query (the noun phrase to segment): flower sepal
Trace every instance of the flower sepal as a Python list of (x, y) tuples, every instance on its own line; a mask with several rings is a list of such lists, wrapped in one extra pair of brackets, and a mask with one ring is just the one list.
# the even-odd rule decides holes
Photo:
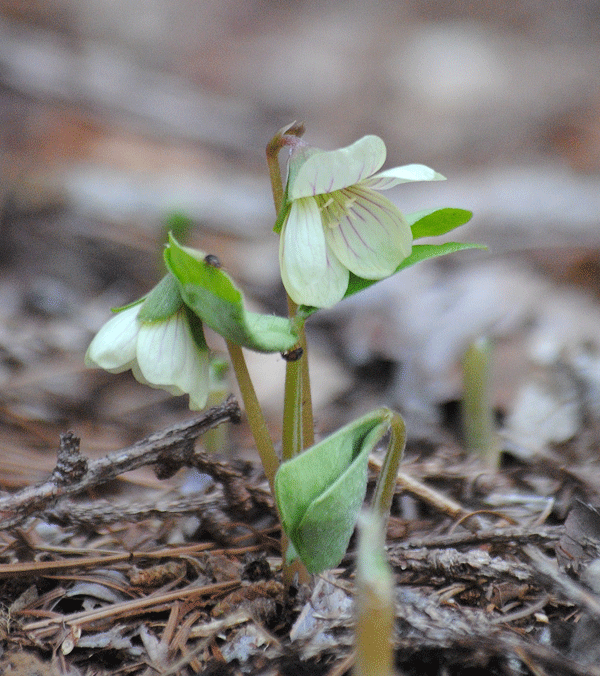
[(138, 316), (139, 321), (151, 323), (165, 320), (172, 316), (182, 308), (184, 304), (179, 290), (177, 281), (172, 274), (167, 274), (162, 279), (142, 300), (142, 304)]

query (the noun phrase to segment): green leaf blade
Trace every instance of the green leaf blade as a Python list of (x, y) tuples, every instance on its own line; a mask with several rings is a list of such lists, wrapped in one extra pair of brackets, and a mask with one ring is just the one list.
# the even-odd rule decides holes
[[(474, 249), (479, 249), (486, 250), (486, 246), (475, 243), (449, 242), (439, 245), (431, 244), (417, 245), (413, 245), (412, 252), (397, 268), (394, 274), (419, 262), (432, 258), (438, 257), (465, 250)], [(351, 296), (371, 286), (381, 280), (370, 280), (359, 277), (350, 273), (349, 285), (344, 298)], [(311, 309), (307, 309), (309, 314), (312, 314)]]
[(366, 493), (368, 458), (370, 453), (389, 428), (390, 412), (386, 409), (379, 409), (344, 427), (291, 460), (282, 464), (275, 477), (275, 495), (284, 528), (298, 554), (309, 571), (315, 573), (336, 566), (344, 556)]
[(295, 326), (290, 320), (282, 317), (252, 313), (245, 310), (243, 296), (225, 272), (203, 260), (201, 255), (178, 244), (171, 235), (169, 244), (165, 251), (165, 261), (170, 271), (178, 281), (182, 299), (188, 307), (207, 325), (226, 339), (236, 344), (258, 352), (281, 352), (291, 349), (297, 342), (299, 337)]
[(407, 220), (411, 226), (412, 233), (415, 240), (420, 238), (438, 236), (443, 235), (466, 223), (471, 219), (473, 214), (467, 210), (455, 208), (444, 208), (421, 211), (406, 215)]

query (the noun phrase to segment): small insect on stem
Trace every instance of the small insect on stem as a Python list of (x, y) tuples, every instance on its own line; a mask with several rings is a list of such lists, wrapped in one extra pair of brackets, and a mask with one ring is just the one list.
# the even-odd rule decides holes
[(221, 263), (219, 259), (216, 255), (212, 254), (207, 254), (204, 258), (204, 262), (208, 265), (215, 268), (221, 268)]
[(290, 362), (296, 361), (302, 357), (303, 351), (303, 347), (298, 347), (281, 353), (281, 355), (285, 361)]

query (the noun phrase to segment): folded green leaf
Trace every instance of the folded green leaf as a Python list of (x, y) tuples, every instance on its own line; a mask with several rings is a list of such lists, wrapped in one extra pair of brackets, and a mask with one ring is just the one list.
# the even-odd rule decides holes
[[(475, 249), (488, 249), (485, 245), (474, 243), (449, 242), (439, 245), (413, 245), (411, 255), (404, 259), (400, 265), (395, 270), (394, 274), (421, 261), (453, 253), (464, 250)], [(362, 278), (350, 273), (348, 286), (344, 298), (351, 296), (383, 280), (375, 280)], [(308, 306), (300, 306), (299, 311), (305, 319), (318, 310), (319, 308)]]
[[(412, 252), (410, 256), (403, 260), (396, 270), (396, 273), (413, 265), (421, 261), (469, 249), (487, 249), (484, 245), (473, 243), (448, 242), (440, 245), (429, 244), (423, 245), (413, 245)], [(347, 290), (344, 298), (348, 297), (376, 283), (381, 280), (370, 280), (361, 278), (351, 273)]]
[(299, 339), (297, 331), (293, 323), (286, 318), (249, 312), (245, 309), (243, 296), (223, 270), (205, 261), (201, 253), (179, 245), (171, 235), (165, 253), (165, 261), (170, 271), (178, 280), (182, 298), (188, 307), (207, 325), (228, 340), (238, 345), (260, 352), (281, 352), (291, 349)]
[(421, 211), (405, 215), (411, 227), (413, 239), (443, 235), (468, 222), (472, 217), (472, 212), (466, 210), (454, 208), (444, 208)]
[(387, 409), (379, 409), (344, 427), (291, 460), (281, 464), (275, 478), (275, 495), (283, 526), (294, 548), (309, 572), (317, 573), (337, 565), (343, 558), (356, 523), (366, 493), (368, 455), (389, 429), (394, 414)]

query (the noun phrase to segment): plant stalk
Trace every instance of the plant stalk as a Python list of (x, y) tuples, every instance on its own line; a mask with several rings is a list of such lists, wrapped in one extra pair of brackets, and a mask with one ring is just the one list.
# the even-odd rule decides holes
[[(314, 443), (314, 436), (311, 391), (308, 370), (308, 356), (304, 320), (299, 325), (300, 340), (298, 345), (302, 350), (302, 356), (297, 361), (287, 361), (286, 366), (282, 439), (282, 457), (284, 461), (290, 459)], [(286, 145), (290, 145), (294, 137), (299, 138), (304, 132), (304, 125), (293, 123), (278, 131), (266, 148), (267, 160), (276, 214), (278, 215), (283, 205), (284, 193), (279, 162), (279, 151)], [(309, 583), (310, 575), (303, 564), (298, 560), (289, 565), (284, 562), (289, 542), (287, 536), (282, 528), (281, 543), (283, 562), (283, 579), (286, 590), (290, 588), (296, 577), (300, 583)], [(297, 317), (297, 306), (288, 295), (288, 316), (293, 319)]]
[(278, 216), (282, 206), (284, 193), (278, 156), (281, 149), (285, 146), (292, 145), (294, 141), (303, 135), (305, 129), (302, 123), (293, 122), (279, 130), (267, 145), (266, 150), (267, 161), (276, 213)]
[(388, 411), (391, 434), (390, 443), (382, 464), (372, 501), (373, 510), (378, 513), (383, 521), (383, 531), (385, 534), (397, 481), (398, 469), (401, 462), (406, 444), (406, 427), (402, 416), (392, 411)]
[[(314, 444), (314, 427), (310, 381), (308, 369), (308, 351), (303, 320), (298, 327), (300, 338), (298, 345), (302, 350), (302, 355), (297, 361), (288, 361), (286, 365), (282, 450), (282, 460), (288, 460)], [(294, 317), (297, 307), (293, 300), (288, 296), (288, 305), (290, 317)]]
[[(288, 361), (286, 367), (282, 449), (282, 460), (290, 459), (305, 449), (314, 444), (314, 427), (310, 381), (308, 369), (308, 353), (304, 322), (297, 317), (298, 305), (288, 296), (287, 300), (289, 318), (298, 320), (300, 339), (298, 345), (302, 350), (302, 355), (298, 361)], [(282, 148), (293, 144), (305, 132), (302, 124), (293, 123), (280, 129), (267, 146), (266, 153), (275, 209), (278, 215), (283, 205), (284, 192), (279, 161), (279, 153)]]
[(248, 371), (244, 355), (241, 347), (227, 340), (227, 345), (230, 357), (241, 393), (250, 427), (272, 494), (274, 495), (274, 478), (280, 463), (267, 428), (266, 422)]

